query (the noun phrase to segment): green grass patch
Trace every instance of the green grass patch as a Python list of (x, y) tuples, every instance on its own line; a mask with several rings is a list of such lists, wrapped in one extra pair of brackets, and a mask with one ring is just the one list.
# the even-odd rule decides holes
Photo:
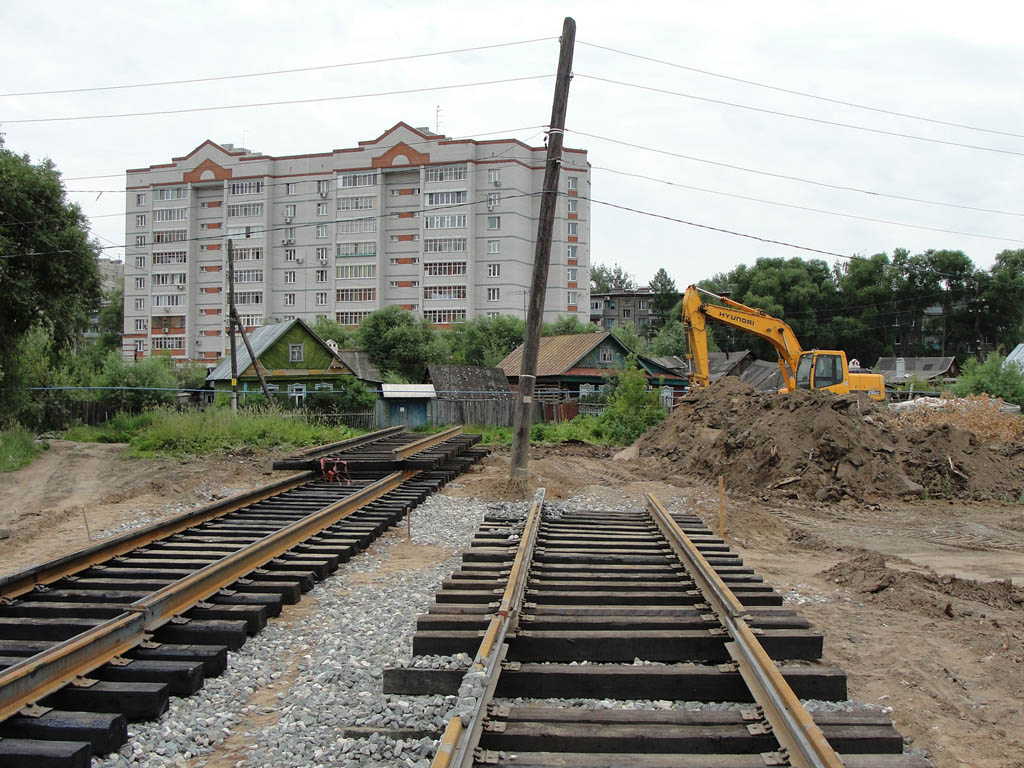
[(0, 431), (0, 473), (13, 471), (28, 465), (41, 453), (44, 447), (36, 443), (33, 434), (26, 429), (19, 427)]
[[(570, 421), (558, 423), (536, 422), (531, 429), (530, 442), (535, 445), (548, 444), (557, 444), (569, 442), (581, 442), (599, 445), (612, 445), (618, 443), (601, 422), (600, 417), (590, 416), (578, 416)], [(480, 425), (467, 425), (462, 428), (465, 433), (481, 434), (481, 445), (511, 445), (513, 432), (512, 427), (500, 427)]]
[(67, 431), (66, 438), (70, 440), (129, 443), (128, 455), (142, 458), (163, 457), (181, 458), (247, 450), (260, 451), (297, 448), (337, 441), (362, 434), (361, 430), (345, 427), (330, 426), (300, 411), (283, 411), (268, 409), (245, 409), (233, 414), (228, 408), (214, 407), (195, 411), (152, 410), (135, 416), (121, 414), (104, 424), (94, 427), (75, 427)]

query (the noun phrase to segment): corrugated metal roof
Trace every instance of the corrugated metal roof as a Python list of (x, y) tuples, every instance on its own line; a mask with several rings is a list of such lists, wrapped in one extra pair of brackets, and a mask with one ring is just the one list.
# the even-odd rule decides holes
[(391, 384), (385, 383), (381, 385), (384, 399), (405, 398), (436, 398), (436, 393), (433, 385), (429, 384)]
[[(289, 329), (301, 320), (297, 318), (284, 323), (261, 326), (248, 333), (248, 338), (254, 352), (258, 357)], [(210, 382), (217, 381), (231, 380), (231, 362), (230, 355), (226, 355), (208, 375), (206, 380)], [(244, 344), (239, 338), (236, 352), (237, 370), (240, 376), (249, 367), (252, 361)]]
[(1015, 364), (1019, 367), (1022, 373), (1024, 373), (1024, 343), (1017, 345), (1011, 353), (1006, 358), (1004, 364), (1010, 363)]
[[(583, 357), (611, 335), (610, 332), (600, 332), (542, 337), (538, 357), (537, 376), (556, 376), (564, 373), (571, 368)], [(510, 377), (519, 377), (521, 373), (523, 346), (521, 345), (497, 365)]]
[[(950, 375), (950, 370), (955, 364), (955, 357), (904, 357), (905, 371), (908, 378), (910, 374), (926, 379), (930, 379)], [(887, 380), (895, 380), (896, 363), (897, 357), (880, 357), (874, 367), (884, 375)]]
[(747, 369), (740, 374), (739, 378), (757, 391), (762, 392), (768, 391), (775, 392), (784, 385), (780, 369), (777, 362), (754, 360)]
[(495, 396), (490, 393), (510, 393), (511, 391), (505, 372), (502, 368), (466, 365), (435, 365), (428, 365), (428, 374), (431, 382), (437, 391), (448, 397), (457, 396), (461, 399), (480, 399)]
[(365, 350), (357, 349), (340, 349), (334, 354), (351, 369), (358, 379), (375, 383), (379, 383), (383, 380), (380, 371), (374, 366)]

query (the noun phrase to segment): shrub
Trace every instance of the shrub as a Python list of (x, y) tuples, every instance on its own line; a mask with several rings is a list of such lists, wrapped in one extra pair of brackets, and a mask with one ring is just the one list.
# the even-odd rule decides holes
[(986, 394), (992, 397), (998, 397), (1009, 403), (1013, 403), (1024, 407), (1024, 373), (1015, 365), (1005, 365), (1003, 356), (992, 354), (982, 364), (972, 358), (965, 362), (960, 376), (953, 387), (954, 393), (959, 396), (971, 394)]
[(647, 380), (643, 371), (637, 367), (635, 355), (631, 355), (627, 360), (626, 367), (616, 374), (616, 387), (609, 397), (607, 409), (597, 418), (602, 430), (602, 435), (610, 442), (623, 445), (632, 443), (649, 428), (664, 419), (666, 415), (664, 409), (660, 406), (657, 393), (647, 389)]

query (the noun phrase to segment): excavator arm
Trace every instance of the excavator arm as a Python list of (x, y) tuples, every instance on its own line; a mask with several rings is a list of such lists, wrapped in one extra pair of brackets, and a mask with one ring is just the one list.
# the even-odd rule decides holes
[[(777, 353), (779, 366), (788, 391), (797, 388), (795, 375), (798, 359), (803, 350), (791, 327), (783, 321), (757, 309), (691, 285), (686, 289), (683, 299), (683, 318), (689, 350), (694, 363), (693, 381), (699, 388), (709, 384), (709, 372), (706, 323), (708, 318), (752, 334), (769, 342)], [(723, 306), (705, 303), (700, 296), (701, 292), (722, 301)]]

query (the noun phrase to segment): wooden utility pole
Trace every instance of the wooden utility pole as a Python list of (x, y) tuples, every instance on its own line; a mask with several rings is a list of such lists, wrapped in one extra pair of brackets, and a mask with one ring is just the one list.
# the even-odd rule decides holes
[(231, 373), (231, 410), (236, 413), (238, 406), (238, 380), (234, 315), (234, 279), (233, 256), (233, 241), (229, 238), (227, 244), (228, 276), (229, 329), (230, 343)]
[(563, 139), (576, 31), (575, 21), (569, 16), (564, 20), (549, 131), (546, 163), (541, 198), (530, 298), (515, 412), (510, 481), (525, 488), (528, 477), (528, 455), (541, 328), (548, 277), (555, 210), (557, 202)]

